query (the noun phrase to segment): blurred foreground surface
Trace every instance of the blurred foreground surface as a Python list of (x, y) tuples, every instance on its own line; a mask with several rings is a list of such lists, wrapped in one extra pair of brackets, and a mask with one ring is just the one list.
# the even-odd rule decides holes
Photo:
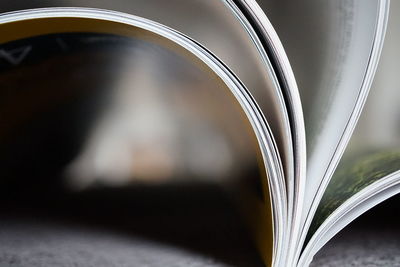
[[(98, 189), (82, 194), (66, 195), (56, 191), (52, 194), (26, 195), (10, 198), (2, 194), (1, 201), (0, 234), (0, 266), (117, 266), (263, 266), (237, 214), (218, 187), (201, 184), (188, 186), (136, 187), (103, 191)], [(400, 232), (398, 228), (400, 218), (396, 216), (400, 201), (398, 197), (382, 204), (358, 219), (324, 247), (316, 256), (311, 266), (400, 266)]]
[(349, 266), (363, 266), (367, 267), (386, 266), (400, 266), (400, 231), (399, 227), (400, 223), (399, 211), (400, 203), (400, 196), (396, 196), (392, 199), (390, 199), (366, 213), (347, 227), (326, 245), (315, 257), (311, 267), (323, 266), (324, 267)]
[(136, 187), (111, 190), (93, 190), (78, 194), (63, 194), (55, 190), (53, 193), (12, 196), (1, 195), (0, 236), (0, 266), (94, 266), (98, 267), (131, 266), (263, 266), (256, 250), (238, 216), (219, 188), (214, 185), (199, 184), (184, 186)]

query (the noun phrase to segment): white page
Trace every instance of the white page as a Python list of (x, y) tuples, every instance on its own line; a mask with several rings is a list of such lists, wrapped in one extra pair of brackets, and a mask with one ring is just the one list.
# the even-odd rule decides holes
[(308, 266), (311, 262), (315, 254), (332, 238), (345, 227), (354, 220), (370, 209), (400, 192), (400, 171), (388, 175), (376, 182), (371, 186), (369, 186), (347, 201), (339, 208), (333, 212), (329, 218), (324, 222), (315, 234), (312, 239), (304, 250), (298, 263), (298, 266)]
[(331, 161), (337, 150), (339, 141), (346, 142), (342, 138), (359, 96), (369, 62), (376, 29), (376, 24), (379, 8), (379, 2), (374, 0), (366, 1), (315, 1), (311, 0), (299, 2), (287, 1), (274, 1), (264, 0), (260, 2), (280, 37), (285, 48), (294, 71), (297, 80), (304, 109), (307, 139), (307, 173), (305, 207), (304, 211), (307, 212), (311, 205), (323, 177), (328, 168), (336, 163)]
[(263, 47), (259, 49), (260, 55), (266, 63), (267, 69), (272, 65), (277, 75), (279, 84), (279, 89), (282, 90), (288, 110), (291, 126), (294, 162), (295, 162), (293, 175), (286, 173), (288, 204), (288, 227), (286, 231), (287, 235), (282, 249), (277, 249), (278, 253), (274, 256), (274, 264), (278, 266), (285, 265), (292, 254), (287, 244), (296, 244), (299, 236), (299, 229), (294, 227), (299, 224), (302, 212), (301, 210), (302, 206), (305, 180), (300, 178), (305, 177), (306, 157), (306, 145), (305, 138), (304, 119), (299, 92), (293, 72), (286, 54), (279, 38), (269, 20), (255, 0), (242, 0), (236, 1), (230, 0), (226, 0), (227, 4), (235, 10), (239, 10), (236, 14), (239, 20), (243, 23), (252, 39), (257, 45), (261, 44)]
[[(358, 155), (362, 156), (375, 154), (379, 152), (393, 152), (400, 151), (400, 105), (399, 107), (400, 93), (399, 88), (400, 80), (398, 72), (400, 67), (399, 60), (400, 56), (400, 52), (398, 48), (400, 43), (400, 31), (398, 27), (400, 20), (398, 16), (400, 9), (400, 4), (392, 2), (391, 11), (385, 43), (377, 73), (374, 80), (369, 96), (358, 123), (344, 154), (343, 159), (353, 159)], [(347, 162), (344, 162), (338, 165), (337, 173), (341, 171), (341, 166)], [(326, 190), (329, 190), (330, 186), (334, 186), (334, 178)], [(400, 161), (398, 166), (391, 167), (400, 169)], [(355, 177), (347, 177), (348, 181)], [(381, 164), (384, 168), (385, 161)]]
[[(358, 183), (357, 187), (364, 192), (369, 192), (370, 196), (377, 193), (384, 186), (386, 191), (379, 194), (378, 198), (374, 197), (372, 201), (359, 198), (356, 194), (361, 195), (365, 198), (369, 197), (367, 193), (356, 191), (351, 194), (346, 194), (346, 199), (331, 200), (340, 193), (335, 194), (337, 177), (336, 172), (326, 190), (331, 196), (325, 195), (315, 216), (319, 216), (318, 212), (330, 203), (337, 202), (342, 205), (335, 204), (335, 209), (329, 214), (324, 214), (324, 221), (320, 220), (322, 224), (313, 226), (316, 237), (312, 238), (307, 246), (307, 253), (314, 254), (319, 248), (339, 231), (359, 215), (390, 196), (399, 192), (399, 186), (390, 188), (399, 182), (400, 156), (400, 124), (399, 120), (400, 112), (399, 102), (400, 98), (399, 84), (400, 54), (399, 46), (400, 42), (400, 31), (398, 27), (400, 20), (400, 2), (391, 2), (390, 14), (385, 41), (378, 69), (367, 101), (353, 135), (343, 157), (343, 162), (337, 167), (337, 173), (346, 171), (346, 161), (364, 161), (364, 167), (359, 169), (359, 175), (347, 175), (346, 181), (338, 182), (351, 184)], [(351, 212), (344, 208), (353, 207)], [(367, 168), (372, 168), (372, 172), (368, 173)], [(356, 181), (361, 179), (360, 174), (363, 175), (363, 181)], [(342, 217), (347, 212), (351, 214)], [(369, 184), (366, 188), (363, 184)]]

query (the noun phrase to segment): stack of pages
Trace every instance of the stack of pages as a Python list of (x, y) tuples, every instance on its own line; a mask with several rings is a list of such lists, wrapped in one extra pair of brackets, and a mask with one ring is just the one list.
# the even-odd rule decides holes
[(49, 0), (15, 1), (0, 3), (0, 164), (2, 187), (11, 190), (17, 180), (27, 176), (52, 186), (62, 187), (77, 194), (94, 187), (121, 187), (127, 185), (155, 185), (198, 182), (222, 185), (232, 197), (241, 211), (266, 266), (308, 266), (317, 252), (337, 233), (361, 214), (400, 191), (400, 123), (398, 59), (400, 3), (394, 2), (389, 9), (389, 0), (292, 1), (288, 0), (168, 0)]

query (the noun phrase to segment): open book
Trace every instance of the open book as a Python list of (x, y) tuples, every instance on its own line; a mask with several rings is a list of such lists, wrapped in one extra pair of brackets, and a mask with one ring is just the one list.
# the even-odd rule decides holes
[(18, 178), (27, 175), (46, 186), (64, 187), (73, 192), (81, 192), (94, 187), (119, 187), (129, 184), (156, 184), (202, 182), (221, 184), (237, 203), (252, 233), (266, 266), (308, 266), (319, 249), (350, 222), (369, 209), (400, 191), (400, 147), (398, 74), (400, 33), (398, 29), (400, 5), (395, 1), (390, 10), (395, 14), (389, 18), (389, 2), (385, 0), (314, 1), (264, 0), (179, 1), (143, 0), (88, 1), (84, 0), (40, 0), (36, 1), (10, 1), (0, 4), (0, 148), (2, 188), (10, 191)]

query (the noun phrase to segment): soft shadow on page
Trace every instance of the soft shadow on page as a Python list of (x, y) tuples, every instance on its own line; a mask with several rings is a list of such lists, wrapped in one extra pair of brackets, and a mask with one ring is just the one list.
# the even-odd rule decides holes
[(322, 199), (309, 232), (309, 238), (330, 214), (353, 195), (382, 178), (400, 169), (400, 109), (398, 103), (400, 98), (399, 87), (400, 81), (398, 71), (400, 67), (399, 61), (400, 57), (398, 46), (400, 42), (400, 32), (398, 28), (400, 21), (398, 15), (400, 8), (400, 3), (392, 3), (388, 27), (382, 56), (374, 82), (365, 107), (346, 151)]
[(304, 211), (308, 212), (322, 179), (327, 175), (326, 171), (330, 165), (335, 165), (332, 160), (353, 111), (364, 81), (365, 72), (368, 65), (375, 34), (379, 2), (374, 0), (368, 1), (285, 1), (263, 0), (259, 1), (281, 39), (291, 64), (299, 87), (305, 118), (307, 145), (307, 173), (305, 205)]
[[(119, 251), (123, 261), (143, 263), (153, 261), (155, 266), (176, 265), (181, 262), (196, 262), (201, 266), (228, 266), (236, 263), (240, 266), (260, 266), (261, 262), (236, 212), (221, 190), (221, 185), (239, 180), (247, 181), (257, 189), (260, 176), (257, 158), (259, 153), (254, 134), (240, 107), (224, 84), (208, 69), (184, 54), (165, 45), (165, 40), (140, 38), (143, 31), (138, 30), (137, 36), (131, 38), (110, 34), (88, 33), (64, 33), (36, 36), (2, 44), (3, 55), (8, 51), (20, 52), (0, 59), (0, 142), (1, 202), (0, 245), (4, 254), (0, 254), (0, 262), (17, 259), (19, 266), (32, 266), (36, 259), (50, 265), (55, 261), (86, 265), (90, 259), (100, 257), (95, 266), (124, 266), (109, 251)], [(105, 252), (100, 256), (91, 246)], [(41, 242), (55, 246), (37, 246)], [(127, 252), (137, 247), (136, 254)], [(20, 240), (21, 234), (29, 239)], [(24, 258), (25, 252), (33, 256)], [(89, 236), (84, 241), (80, 236)]]

